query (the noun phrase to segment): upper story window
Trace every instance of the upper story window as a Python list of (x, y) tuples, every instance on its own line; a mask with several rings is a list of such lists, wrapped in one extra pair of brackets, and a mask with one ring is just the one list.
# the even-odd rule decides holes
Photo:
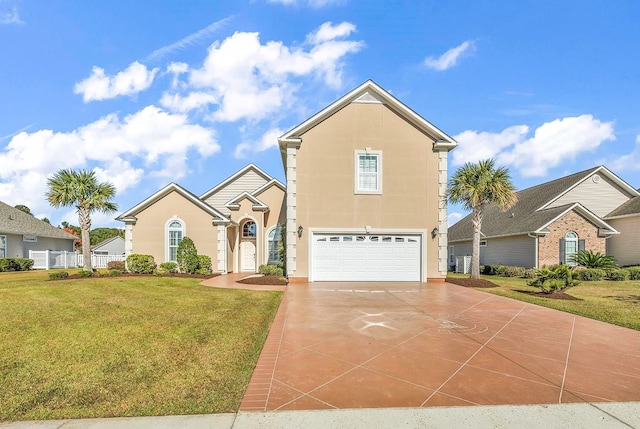
[(255, 238), (256, 236), (256, 226), (255, 222), (251, 221), (246, 221), (248, 222), (245, 222), (242, 228), (242, 237), (245, 238)]
[(168, 228), (168, 252), (167, 250), (168, 256), (167, 260), (171, 262), (177, 262), (177, 249), (184, 236), (184, 228), (182, 223), (176, 220), (174, 220), (169, 223)]
[(382, 194), (382, 151), (365, 150), (365, 151), (355, 151), (355, 193), (360, 194)]

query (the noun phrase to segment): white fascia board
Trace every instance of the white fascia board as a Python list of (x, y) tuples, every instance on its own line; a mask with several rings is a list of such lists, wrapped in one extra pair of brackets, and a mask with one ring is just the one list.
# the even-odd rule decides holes
[(245, 198), (252, 202), (254, 210), (268, 210), (268, 206), (256, 197), (249, 193), (245, 191), (226, 203), (225, 202), (225, 206), (231, 209), (235, 209), (239, 208), (239, 202)]
[(286, 192), (286, 188), (284, 184), (283, 184), (278, 180), (274, 178), (261, 187), (251, 193), (251, 195), (255, 196), (256, 197), (274, 185), (278, 187), (283, 191)]
[(268, 181), (272, 180), (273, 178), (254, 164), (251, 163), (246, 166), (229, 177), (221, 182), (217, 185), (200, 196), (201, 199), (209, 198), (213, 194), (250, 170), (254, 170), (260, 175)]
[(618, 231), (602, 219), (589, 210), (580, 203), (574, 203), (562, 212), (533, 232), (534, 233), (543, 234), (549, 231), (542, 231), (550, 225), (569, 212), (575, 210), (581, 213), (595, 224), (602, 228), (605, 228), (611, 231), (609, 234), (615, 234), (619, 233)]

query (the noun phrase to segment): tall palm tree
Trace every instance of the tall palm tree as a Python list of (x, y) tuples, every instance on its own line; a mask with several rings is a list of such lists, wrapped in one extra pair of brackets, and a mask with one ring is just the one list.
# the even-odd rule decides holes
[(480, 278), (480, 271), (479, 260), (481, 225), (485, 208), (490, 205), (495, 205), (504, 212), (518, 200), (515, 191), (515, 187), (511, 181), (508, 170), (504, 167), (495, 168), (495, 159), (488, 159), (473, 163), (466, 163), (458, 169), (448, 183), (448, 200), (452, 203), (461, 203), (466, 210), (472, 211), (473, 238), (472, 249), (471, 278)]
[(51, 177), (47, 179), (48, 190), (46, 196), (51, 206), (55, 208), (64, 207), (76, 207), (81, 231), (83, 266), (84, 270), (91, 270), (90, 240), (91, 214), (95, 212), (110, 213), (117, 211), (117, 205), (111, 201), (114, 197), (116, 192), (114, 185), (108, 182), (99, 183), (93, 171), (65, 169), (61, 169)]

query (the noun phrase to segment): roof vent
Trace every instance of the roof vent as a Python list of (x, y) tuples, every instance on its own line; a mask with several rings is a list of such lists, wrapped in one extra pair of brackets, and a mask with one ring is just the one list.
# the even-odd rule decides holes
[(598, 183), (601, 181), (601, 176), (597, 174), (596, 174), (592, 176), (592, 181), (597, 184)]

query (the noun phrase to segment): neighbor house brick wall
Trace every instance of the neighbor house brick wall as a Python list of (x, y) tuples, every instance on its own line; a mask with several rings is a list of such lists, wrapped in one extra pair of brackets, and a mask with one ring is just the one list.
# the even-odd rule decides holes
[(570, 231), (577, 233), (579, 240), (585, 240), (585, 250), (590, 250), (597, 252), (606, 253), (606, 243), (604, 237), (598, 237), (598, 227), (579, 214), (572, 210), (557, 220), (547, 228), (550, 232), (545, 236), (539, 238), (539, 259), (538, 266), (559, 264), (560, 260), (559, 241)]

